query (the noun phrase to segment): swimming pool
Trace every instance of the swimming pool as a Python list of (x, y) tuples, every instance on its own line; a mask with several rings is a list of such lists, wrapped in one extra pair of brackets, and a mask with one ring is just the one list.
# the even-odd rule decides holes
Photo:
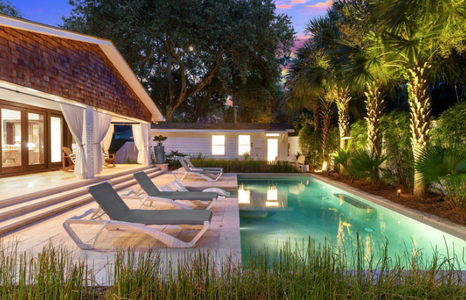
[(381, 254), (381, 246), (388, 241), (388, 257), (416, 255), (429, 259), (436, 253), (440, 257), (458, 257), (455, 263), (465, 270), (466, 266), (463, 260), (463, 251), (466, 247), (465, 241), (420, 222), (339, 189), (308, 176), (256, 177), (246, 177), (238, 176), (238, 198), (240, 210), (241, 242), (243, 258), (247, 258), (248, 253), (255, 253), (265, 247), (272, 250), (290, 240), (304, 241), (310, 237), (318, 243), (327, 241), (336, 247), (347, 249), (355, 249), (357, 242), (356, 237), (359, 233), (359, 244), (363, 246), (367, 258), (374, 254), (376, 260)]

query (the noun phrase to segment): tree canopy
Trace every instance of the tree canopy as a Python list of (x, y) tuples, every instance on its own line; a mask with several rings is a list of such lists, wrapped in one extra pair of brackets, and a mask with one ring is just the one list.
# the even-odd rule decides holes
[[(64, 28), (112, 40), (162, 111), (168, 121), (172, 121), (177, 111), (188, 99), (205, 90), (215, 76), (220, 81), (214, 85), (225, 91), (229, 89), (234, 78), (240, 85), (252, 80), (263, 79), (272, 74), (274, 80), (279, 80), (279, 57), (288, 55), (293, 42), (294, 32), (288, 16), (275, 14), (275, 3), (270, 0), (97, 0), (70, 0), (69, 3), (74, 7), (69, 18), (64, 18)], [(224, 101), (223, 97), (217, 97), (218, 101)]]
[(7, 1), (0, 0), (0, 13), (6, 14), (15, 17), (22, 17), (22, 15), (19, 9), (14, 6), (11, 2), (7, 0)]

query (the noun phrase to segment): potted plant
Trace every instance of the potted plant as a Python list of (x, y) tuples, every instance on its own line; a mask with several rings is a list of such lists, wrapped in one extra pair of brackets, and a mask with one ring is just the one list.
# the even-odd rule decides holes
[(154, 146), (155, 159), (157, 164), (161, 164), (165, 163), (165, 153), (163, 143), (168, 137), (161, 135), (157, 136), (154, 136), (153, 141), (157, 142), (157, 146)]

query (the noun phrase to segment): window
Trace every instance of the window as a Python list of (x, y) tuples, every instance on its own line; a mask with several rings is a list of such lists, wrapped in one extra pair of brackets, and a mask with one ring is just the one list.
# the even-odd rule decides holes
[(238, 138), (238, 155), (243, 155), (247, 153), (249, 153), (250, 155), (251, 150), (250, 135), (239, 135)]
[(213, 135), (212, 138), (212, 155), (225, 155), (225, 136), (223, 135)]

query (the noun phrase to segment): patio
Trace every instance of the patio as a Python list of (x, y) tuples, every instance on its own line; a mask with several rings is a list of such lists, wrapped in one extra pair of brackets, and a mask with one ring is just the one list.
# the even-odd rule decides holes
[(58, 188), (62, 190), (68, 188), (87, 184), (104, 179), (116, 177), (129, 172), (133, 173), (140, 169), (148, 168), (146, 166), (142, 166), (139, 164), (118, 164), (113, 168), (104, 167), (102, 173), (97, 175), (92, 179), (83, 179), (76, 177), (73, 171), (61, 171), (61, 170), (37, 173), (15, 176), (0, 179), (0, 189), (2, 192), (0, 195), (0, 203), (3, 200), (28, 194), (41, 192)]
[[(42, 251), (43, 247), (50, 245), (68, 249), (74, 256), (74, 260), (85, 259), (93, 271), (99, 284), (104, 284), (108, 281), (104, 274), (113, 263), (117, 249), (124, 249), (131, 248), (139, 251), (143, 250), (154, 249), (162, 252), (162, 257), (166, 260), (176, 261), (179, 256), (185, 253), (191, 253), (200, 251), (210, 251), (215, 257), (217, 262), (225, 262), (230, 260), (241, 261), (241, 246), (239, 224), (239, 210), (237, 198), (235, 194), (231, 197), (219, 199), (212, 208), (213, 214), (212, 223), (207, 231), (198, 242), (194, 248), (188, 249), (167, 249), (164, 244), (146, 235), (122, 231), (103, 231), (96, 244), (96, 250), (82, 250), (77, 247), (61, 225), (66, 219), (76, 216), (87, 216), (96, 206), (95, 201), (42, 222), (28, 227), (6, 236), (1, 242), (3, 247), (17, 247), (17, 251), (21, 252), (26, 251), (32, 254), (36, 254)], [(206, 186), (213, 186), (225, 188), (231, 190), (237, 186), (236, 174), (226, 174), (218, 181), (213, 184), (195, 180), (184, 181), (183, 183), (191, 189), (202, 189)], [(159, 226), (163, 231), (183, 240), (190, 240), (198, 232), (194, 230), (184, 230), (176, 226)], [(78, 235), (86, 242), (93, 238), (99, 226), (82, 226), (74, 226)], [(173, 180), (173, 175), (166, 173), (155, 178), (154, 182), (160, 187)], [(147, 206), (146, 209), (172, 209), (168, 205), (154, 203), (152, 207)], [(141, 202), (137, 200), (125, 200), (130, 208), (139, 208)], [(137, 186), (131, 186), (120, 193), (137, 188)]]

